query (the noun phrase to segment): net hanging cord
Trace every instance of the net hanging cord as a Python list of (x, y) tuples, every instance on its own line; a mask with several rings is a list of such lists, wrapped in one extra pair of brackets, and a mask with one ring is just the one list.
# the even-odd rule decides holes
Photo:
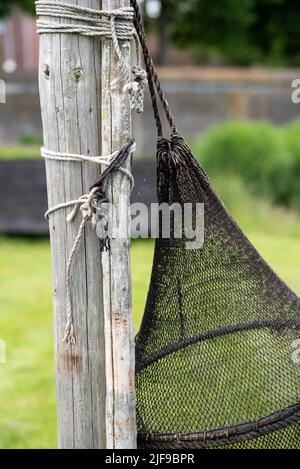
[[(144, 91), (147, 85), (147, 76), (146, 72), (142, 67), (142, 55), (138, 36), (133, 23), (134, 12), (133, 8), (129, 7), (120, 8), (115, 10), (96, 10), (66, 3), (60, 3), (53, 1), (43, 1), (39, 0), (35, 2), (37, 17), (37, 33), (40, 34), (46, 33), (50, 34), (57, 33), (74, 33), (91, 37), (96, 36), (111, 39), (115, 51), (125, 84), (123, 89), (129, 93), (131, 109), (138, 113), (142, 113), (144, 109)], [(130, 75), (127, 62), (122, 53), (119, 41), (131, 40), (133, 36), (135, 40), (137, 63), (132, 68), (132, 73), (133, 81)], [(73, 23), (68, 23), (49, 21), (49, 18), (62, 20), (67, 19), (73, 21)]]
[(141, 11), (139, 6), (137, 0), (130, 0), (130, 2), (134, 11), (134, 25), (142, 48), (144, 60), (146, 68), (150, 93), (156, 126), (157, 130), (157, 134), (159, 138), (163, 137), (162, 125), (159, 113), (156, 92), (157, 92), (161, 102), (168, 122), (173, 134), (177, 134), (177, 127), (168, 102), (165, 95), (163, 88), (155, 68), (153, 61), (147, 42), (143, 22)]
[[(58, 210), (70, 207), (73, 207), (72, 211), (66, 218), (66, 222), (72, 222), (80, 211), (82, 218), (78, 232), (68, 258), (66, 269), (66, 285), (67, 307), (67, 319), (63, 341), (67, 344), (67, 347), (76, 343), (74, 331), (72, 308), (72, 300), (71, 271), (75, 254), (81, 241), (86, 224), (90, 222), (94, 229), (99, 221), (107, 225), (106, 215), (100, 213), (101, 206), (108, 201), (105, 194), (105, 190), (107, 179), (114, 171), (118, 170), (128, 177), (133, 188), (134, 182), (132, 174), (127, 170), (121, 166), (136, 149), (135, 141), (129, 140), (120, 151), (106, 157), (101, 156), (95, 157), (89, 157), (76, 154), (50, 151), (44, 148), (41, 149), (41, 154), (44, 159), (56, 161), (73, 162), (90, 162), (108, 166), (100, 175), (94, 185), (90, 188), (90, 192), (74, 200), (59, 204), (49, 209), (44, 215), (48, 221), (50, 216)], [(108, 249), (107, 240), (101, 240), (103, 249)]]

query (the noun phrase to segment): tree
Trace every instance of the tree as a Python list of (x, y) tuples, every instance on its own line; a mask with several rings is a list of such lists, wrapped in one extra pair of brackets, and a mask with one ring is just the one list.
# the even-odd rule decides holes
[(253, 42), (260, 51), (260, 57), (262, 62), (279, 65), (286, 65), (299, 66), (300, 60), (300, 4), (291, 0), (255, 0), (255, 23), (251, 29), (251, 38)]
[(238, 2), (235, 0), (219, 0), (217, 3), (210, 0), (192, 0), (187, 2), (179, 2), (176, 11), (176, 16), (171, 27), (171, 34), (176, 44), (184, 48), (188, 45), (201, 48), (205, 48), (211, 52), (216, 52), (233, 61), (238, 61), (245, 56), (245, 49), (249, 49), (249, 29), (252, 25), (254, 20), (253, 15), (253, 4), (254, 0), (243, 0), (243, 2)]
[[(300, 4), (292, 0), (244, 0), (240, 2), (233, 0), (219, 0), (215, 2), (208, 0), (161, 0), (162, 10), (162, 18), (158, 23), (158, 29), (162, 42), (169, 34), (174, 44), (185, 49), (193, 49), (199, 59), (204, 54), (209, 57), (216, 56), (222, 61), (244, 65), (255, 63), (263, 63), (279, 65), (297, 65), (300, 61)], [(160, 49), (165, 50), (162, 43)]]
[(31, 14), (34, 14), (34, 0), (11, 0), (6, 2), (0, 3), (0, 17), (4, 17), (8, 15), (14, 6), (19, 6)]

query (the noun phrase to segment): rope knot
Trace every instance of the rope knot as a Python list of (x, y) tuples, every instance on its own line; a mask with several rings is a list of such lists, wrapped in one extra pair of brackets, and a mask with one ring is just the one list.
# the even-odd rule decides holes
[(89, 193), (82, 196), (77, 200), (71, 213), (66, 218), (67, 222), (72, 222), (76, 216), (79, 210), (81, 212), (83, 220), (86, 222), (90, 222), (94, 228), (99, 220), (99, 215), (97, 214), (97, 210), (99, 203), (99, 198), (97, 194), (101, 188), (95, 186)]
[[(126, 7), (110, 10), (98, 10), (71, 4), (65, 2), (61, 3), (56, 0), (36, 0), (37, 26), (37, 32), (40, 34), (52, 34), (56, 33), (65, 34), (78, 34), (89, 37), (102, 37), (111, 39), (122, 75), (119, 80), (126, 84), (125, 88), (128, 92), (130, 96), (131, 108), (139, 113), (143, 113), (144, 103), (144, 89), (147, 85), (147, 73), (140, 67), (142, 56), (140, 41), (134, 23), (134, 8), (130, 7)], [(134, 37), (136, 45), (137, 65), (132, 69), (133, 81), (131, 79), (130, 70), (128, 66), (128, 57), (124, 56), (122, 50), (124, 41), (129, 41)]]
[(67, 153), (62, 153), (48, 150), (44, 148), (41, 149), (42, 156), (47, 159), (57, 161), (75, 161), (79, 162), (86, 161), (99, 164), (104, 164), (108, 167), (99, 175), (94, 185), (90, 188), (89, 193), (83, 195), (75, 200), (59, 204), (49, 209), (45, 215), (46, 219), (57, 210), (62, 208), (73, 207), (72, 212), (65, 218), (68, 223), (72, 222), (80, 211), (82, 218), (78, 232), (71, 250), (69, 256), (66, 268), (66, 285), (67, 307), (67, 322), (65, 328), (63, 342), (67, 343), (67, 348), (76, 343), (73, 322), (72, 306), (71, 283), (71, 272), (73, 260), (85, 230), (85, 227), (89, 222), (94, 228), (99, 227), (98, 234), (100, 241), (100, 247), (101, 251), (110, 250), (110, 239), (108, 235), (108, 200), (106, 196), (106, 190), (107, 180), (115, 171), (119, 171), (128, 177), (133, 187), (134, 181), (130, 172), (122, 166), (131, 154), (136, 148), (135, 142), (131, 139), (121, 149), (106, 157), (94, 157), (77, 154)]
[(124, 86), (124, 91), (127, 91), (130, 97), (131, 109), (136, 111), (138, 113), (143, 113), (144, 109), (144, 91), (148, 83), (147, 76), (146, 72), (141, 66), (137, 65), (132, 67), (132, 71), (133, 81)]

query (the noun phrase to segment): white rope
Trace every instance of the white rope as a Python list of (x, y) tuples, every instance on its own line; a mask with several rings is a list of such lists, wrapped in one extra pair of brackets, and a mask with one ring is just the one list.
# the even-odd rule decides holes
[(130, 95), (131, 109), (136, 110), (137, 113), (143, 113), (144, 109), (144, 91), (148, 83), (146, 71), (138, 65), (132, 68), (132, 74), (135, 79), (124, 87), (124, 91), (128, 91), (129, 95)]
[[(69, 255), (66, 270), (67, 319), (63, 341), (67, 344), (67, 348), (76, 343), (74, 332), (72, 306), (72, 302), (71, 271), (74, 258), (83, 235), (85, 226), (89, 221), (94, 228), (100, 219), (98, 212), (97, 214), (98, 203), (96, 195), (100, 187), (95, 187), (87, 194), (83, 195), (77, 199), (59, 204), (47, 210), (45, 214), (46, 219), (49, 220), (50, 215), (59, 210), (64, 208), (73, 207), (72, 211), (66, 218), (66, 222), (72, 222), (80, 210), (82, 216), (82, 220), (72, 248)], [(42, 146), (41, 153), (42, 157), (49, 160), (71, 162), (91, 162), (108, 166), (118, 154), (120, 152), (115, 152), (107, 157), (99, 156), (94, 157), (81, 155), (72, 153), (66, 153), (51, 151)], [(128, 177), (133, 188), (134, 182), (132, 174), (124, 168), (121, 167), (117, 169)], [(134, 142), (129, 151), (129, 155), (136, 150), (136, 144)]]
[[(116, 29), (119, 39), (130, 39), (134, 33), (133, 21), (134, 15), (133, 8), (129, 7), (122, 8), (115, 10), (99, 10), (81, 7), (80, 6), (66, 3), (60, 3), (53, 1), (35, 1), (37, 17), (68, 19), (82, 23), (76, 24), (72, 23), (64, 24), (60, 22), (56, 22), (38, 19), (37, 22), (38, 33), (55, 33), (62, 29), (66, 32), (76, 33), (86, 35), (97, 35), (111, 37), (110, 18), (113, 17), (116, 22)], [(82, 24), (87, 22), (88, 25)], [(89, 34), (89, 29), (91, 30)]]
[(92, 21), (96, 15), (98, 18), (99, 16), (110, 17), (112, 13), (119, 18), (124, 18), (132, 21), (134, 17), (134, 9), (131, 7), (123, 7), (113, 10), (99, 10), (68, 3), (66, 2), (59, 2), (43, 0), (38, 0), (35, 2), (37, 15), (41, 15), (57, 17), (57, 16), (66, 17), (70, 17), (67, 15), (76, 14), (76, 18), (82, 14), (83, 21), (86, 21), (90, 17)]
[[(60, 3), (53, 1), (35, 1), (37, 17), (37, 30), (38, 34), (50, 33), (75, 33), (86, 36), (95, 36), (104, 37), (112, 40), (115, 52), (118, 58), (118, 62), (123, 75), (125, 84), (124, 89), (128, 91), (130, 97), (131, 109), (135, 110), (139, 113), (143, 112), (144, 102), (144, 90), (147, 84), (147, 75), (141, 66), (142, 62), (142, 57), (140, 45), (133, 23), (134, 15), (134, 9), (131, 7), (126, 7), (113, 10), (97, 10), (66, 3)], [(132, 81), (129, 71), (127, 62), (124, 57), (119, 44), (119, 40), (130, 40), (133, 36), (136, 42), (137, 58), (137, 65), (132, 70), (134, 80)], [(49, 18), (59, 19), (59, 22), (49, 21)], [(73, 21), (69, 23), (63, 23), (64, 18)]]
[(76, 343), (74, 332), (72, 308), (72, 301), (71, 272), (73, 260), (83, 234), (86, 223), (90, 221), (94, 227), (98, 220), (97, 215), (92, 211), (93, 202), (93, 198), (98, 188), (94, 188), (88, 195), (82, 197), (76, 201), (74, 209), (69, 217), (67, 217), (67, 221), (71, 222), (74, 219), (79, 207), (82, 214), (82, 220), (75, 240), (72, 248), (70, 252), (66, 268), (66, 284), (67, 306), (67, 320), (65, 328), (65, 334), (63, 340), (67, 345), (67, 347)]
[[(57, 161), (83, 162), (89, 162), (109, 166), (110, 163), (118, 153), (118, 150), (110, 155), (106, 156), (87, 156), (78, 154), (70, 153), (55, 152), (49, 150), (42, 146), (41, 151), (41, 156), (46, 159)], [(130, 171), (125, 168), (121, 167), (119, 171), (126, 175), (130, 180), (133, 189), (134, 183), (134, 179)], [(137, 149), (135, 143), (131, 151), (133, 152)]]
[(120, 68), (125, 78), (125, 82), (127, 85), (131, 81), (126, 60), (125, 60), (121, 50), (120, 48), (117, 30), (116, 27), (116, 18), (114, 14), (112, 14), (110, 18), (111, 36), (114, 48), (119, 61)]

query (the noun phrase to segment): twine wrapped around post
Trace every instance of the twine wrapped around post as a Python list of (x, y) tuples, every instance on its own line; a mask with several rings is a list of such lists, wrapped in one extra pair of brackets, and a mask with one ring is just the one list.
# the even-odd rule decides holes
[[(115, 52), (118, 58), (120, 68), (122, 72), (122, 79), (125, 81), (124, 90), (128, 92), (130, 97), (131, 109), (138, 113), (142, 113), (144, 109), (144, 90), (147, 85), (147, 75), (145, 71), (142, 67), (142, 57), (139, 40), (133, 22), (134, 16), (134, 12), (133, 8), (129, 7), (120, 8), (115, 10), (96, 10), (66, 3), (61, 3), (53, 1), (43, 1), (39, 0), (35, 2), (38, 17), (37, 24), (37, 30), (38, 34), (49, 33), (47, 34), (62, 33), (77, 34), (87, 36), (93, 36), (104, 37), (112, 40)], [(131, 40), (134, 36), (136, 47), (137, 63), (132, 69), (132, 78), (128, 70), (128, 65), (124, 57), (119, 44), (119, 40)], [(47, 18), (54, 18), (62, 21), (66, 19), (73, 21), (70, 23), (51, 21)]]
[[(82, 215), (82, 220), (72, 248), (69, 254), (66, 270), (67, 319), (63, 341), (67, 344), (67, 347), (76, 343), (74, 331), (72, 312), (72, 303), (71, 270), (75, 254), (81, 241), (85, 226), (89, 221), (94, 228), (104, 215), (99, 210), (104, 203), (108, 201), (105, 192), (106, 183), (108, 178), (114, 171), (118, 170), (124, 173), (129, 179), (133, 188), (134, 182), (132, 174), (121, 166), (136, 148), (135, 141), (129, 140), (120, 151), (106, 157), (90, 157), (82, 155), (55, 152), (49, 151), (44, 148), (40, 149), (42, 157), (49, 160), (71, 162), (90, 162), (107, 165), (107, 167), (100, 175), (88, 194), (83, 195), (77, 199), (65, 203), (59, 204), (47, 210), (45, 217), (48, 221), (50, 215), (61, 209), (73, 206), (71, 213), (66, 218), (66, 222), (72, 222), (75, 218), (79, 211)], [(105, 238), (101, 240), (101, 250), (105, 250), (109, 249), (109, 240)]]

